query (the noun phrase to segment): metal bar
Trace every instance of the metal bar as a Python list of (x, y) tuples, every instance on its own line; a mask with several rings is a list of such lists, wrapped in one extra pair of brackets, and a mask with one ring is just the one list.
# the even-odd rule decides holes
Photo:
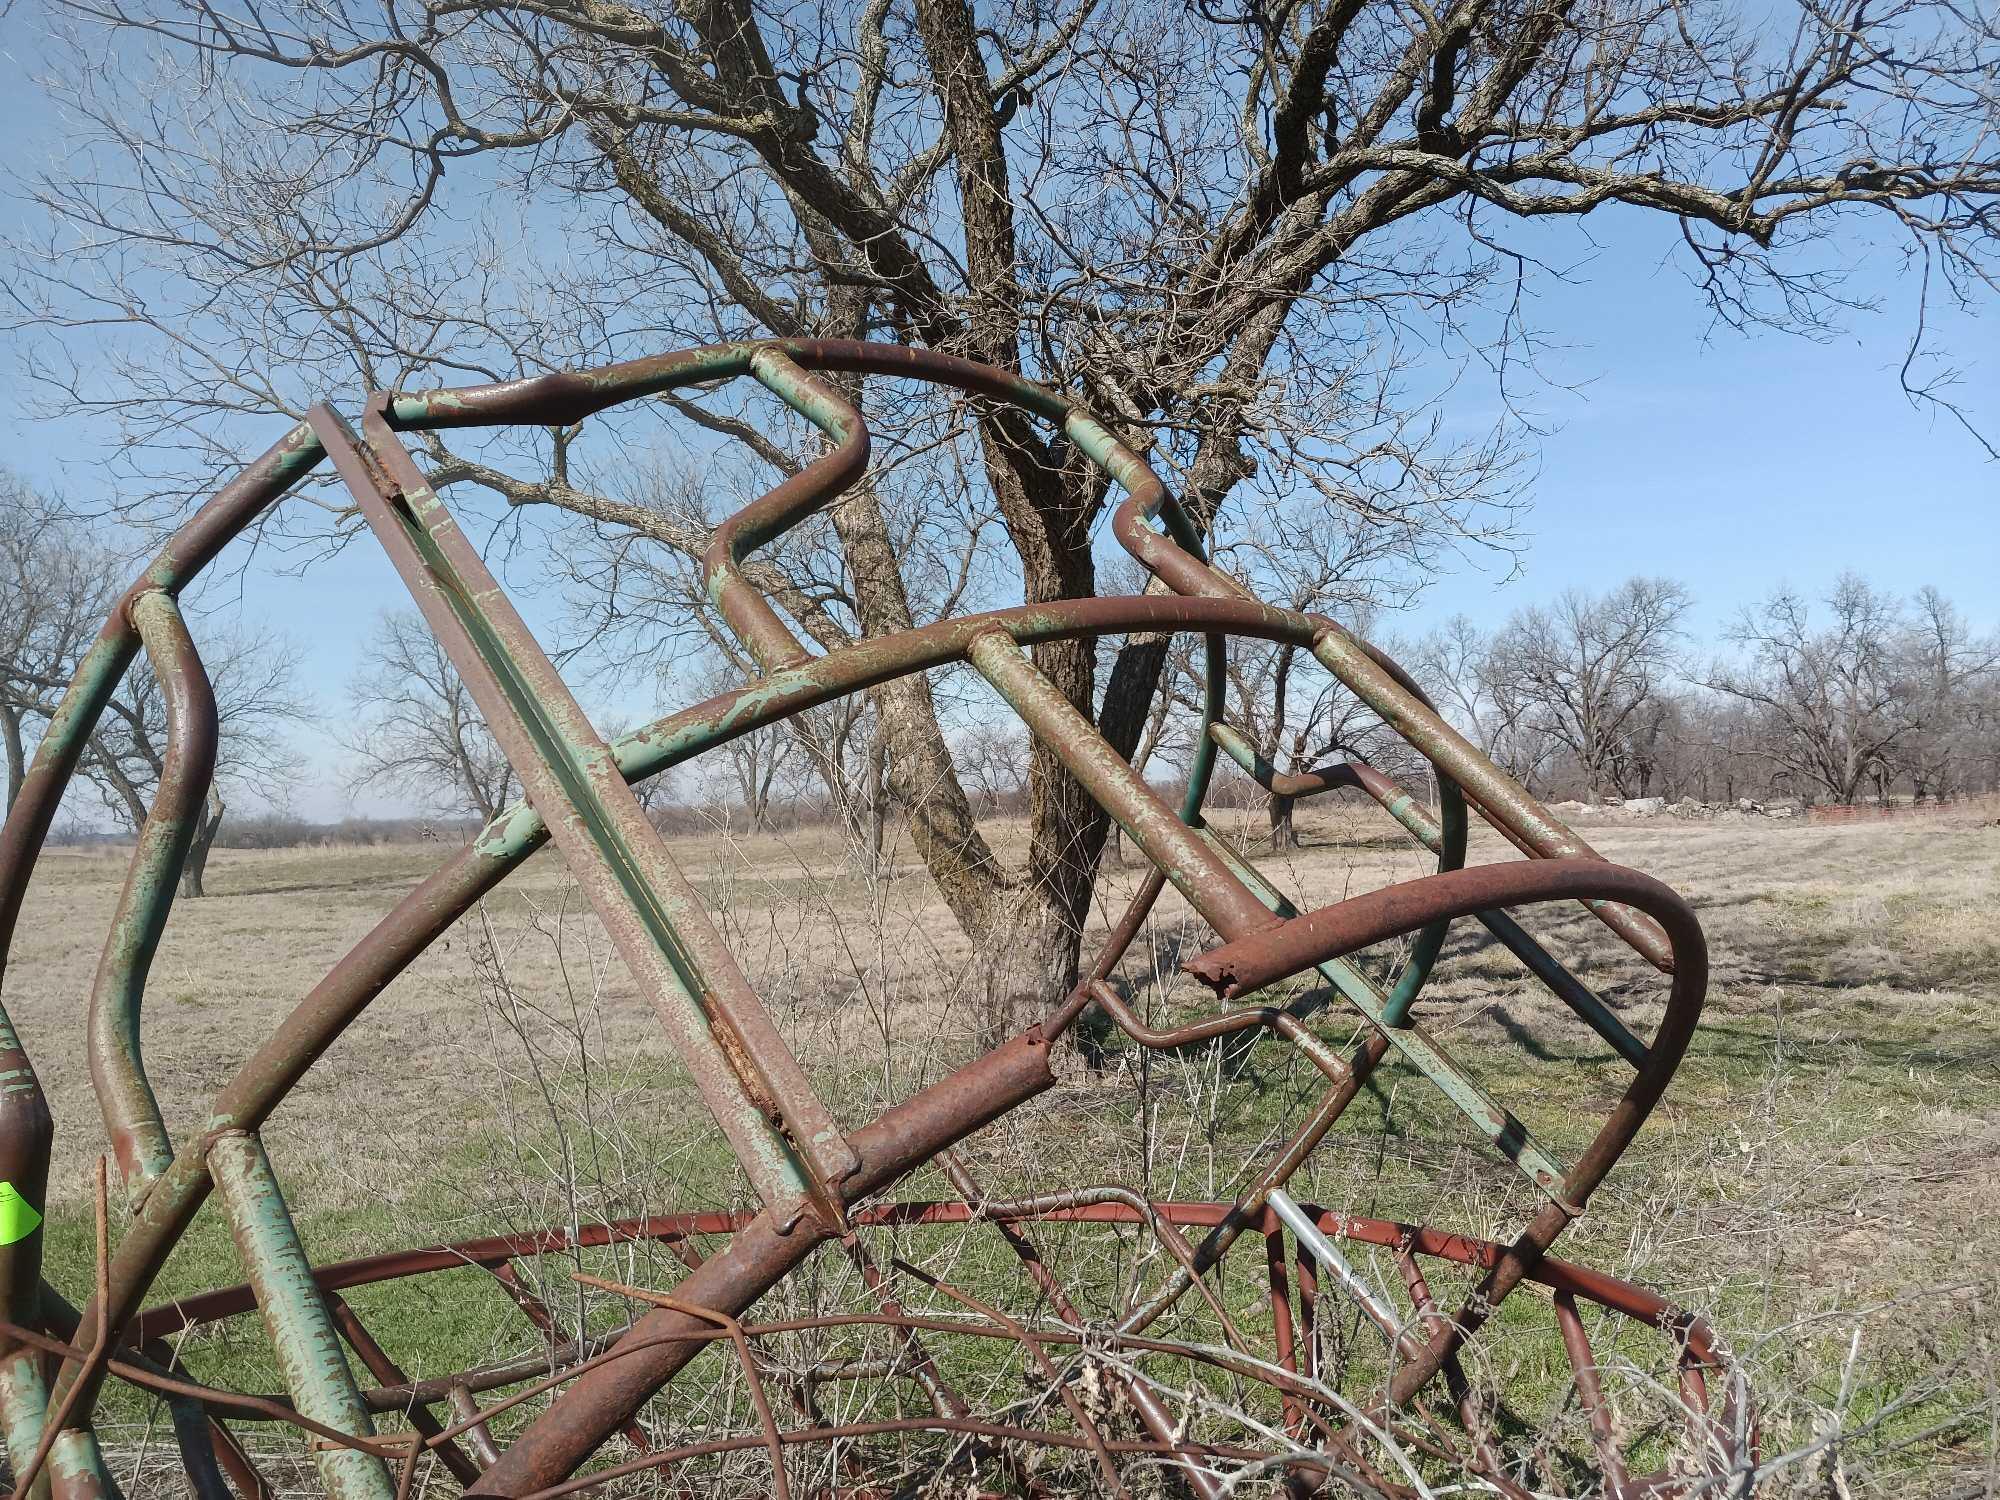
[(833, 449), (747, 507), (727, 518), (714, 532), (702, 558), (708, 594), (730, 628), (767, 672), (808, 662), (811, 653), (786, 626), (768, 600), (743, 575), (741, 563), (749, 553), (773, 541), (842, 492), (866, 470), (870, 437), (859, 412), (835, 389), (805, 372), (779, 351), (765, 349), (750, 357), (750, 369), (760, 382), (835, 440)]
[(147, 592), (134, 599), (129, 610), (163, 690), (167, 735), (159, 783), (136, 845), (92, 990), (87, 1035), (92, 1080), (129, 1203), (136, 1204), (173, 1161), (172, 1143), (143, 1064), (140, 1011), (146, 979), (175, 898), (176, 886), (195, 834), (214, 771), (219, 728), (212, 687), (174, 599), (163, 592)]
[[(1557, 1161), (1542, 1150), (1516, 1116), (1491, 1097), (1426, 1028), (1417, 1023), (1391, 1027), (1384, 1018), (1387, 998), (1361, 971), (1340, 957), (1316, 964), (1317, 972), (1380, 1029), (1383, 1036), (1447, 1098), (1494, 1146), (1546, 1194), (1559, 1196), (1566, 1173)], [(1250, 865), (1236, 857), (1221, 841), (1208, 834), (1220, 856), (1232, 862), (1240, 877), (1274, 911), (1289, 921), (1298, 919), (1297, 909)]]
[(1189, 827), (1097, 733), (1094, 727), (1033, 665), (1010, 635), (995, 629), (974, 638), (967, 650), (969, 660), (1011, 705), (1202, 916), (1221, 933), (1246, 935), (1276, 926), (1276, 919), (1194, 830)]
[(257, 1467), (237, 1436), (218, 1419), (211, 1418), (211, 1431), (217, 1439), (217, 1459), (244, 1500), (273, 1500), (274, 1488)]
[[(1537, 857), (1602, 859), (1601, 855), (1471, 745), (1438, 714), (1411, 694), (1345, 630), (1330, 622), (1314, 644), (1314, 655), (1389, 725), (1437, 767), (1461, 785), (1482, 811), (1519, 835)], [(1593, 912), (1660, 972), (1672, 974), (1672, 942), (1654, 921), (1619, 904), (1594, 898)]]
[(1266, 1202), (1302, 1245), (1322, 1267), (1328, 1270), (1390, 1342), (1391, 1347), (1414, 1357), (1421, 1349), (1414, 1337), (1403, 1330), (1397, 1317), (1319, 1228), (1317, 1223), (1283, 1189), (1273, 1188), (1266, 1195)]
[[(515, 1269), (515, 1262), (510, 1259), (492, 1268), (492, 1275), (519, 1309), (548, 1341), (552, 1349), (563, 1342), (557, 1318), (546, 1302), (524, 1283)], [(622, 1431), (627, 1441), (640, 1453), (649, 1452), (651, 1445), (637, 1420), (626, 1423)], [(686, 1242), (677, 1241), (672, 1244), (676, 1251), (687, 1252)]]
[[(637, 1319), (627, 1339), (662, 1340), (612, 1364), (598, 1367), (578, 1379), (520, 1435), (469, 1494), (516, 1497), (569, 1474), (701, 1349), (699, 1321), (664, 1307)], [(844, 1186), (850, 1201), (880, 1188), (1055, 1083), (1048, 1066), (1048, 1043), (1033, 1028), (897, 1105), (850, 1137), (862, 1167)], [(785, 1232), (767, 1209), (738, 1231), (725, 1252), (712, 1257), (678, 1286), (683, 1299), (735, 1317), (810, 1254), (826, 1233), (813, 1219)]]
[(447, 1399), (459, 1423), (471, 1423), (466, 1428), (464, 1434), (474, 1451), (477, 1461), (482, 1468), (491, 1466), (498, 1461), (500, 1451), (486, 1422), (477, 1419), (477, 1407), (470, 1392), (462, 1385), (452, 1385)]
[[(1443, 823), (1432, 822), (1410, 795), (1371, 769), (1357, 763), (1320, 768), (1301, 775), (1281, 776), (1242, 734), (1224, 722), (1211, 721), (1206, 736), (1274, 795), (1304, 796), (1341, 786), (1356, 786), (1370, 791), (1424, 846), (1439, 857), (1439, 871), (1464, 867), (1467, 834), (1465, 802), (1455, 783), (1441, 773), (1437, 776), (1443, 812)], [(1379, 1009), (1383, 1025), (1408, 1026), (1413, 1003), (1429, 977), (1448, 937), (1450, 922), (1445, 920), (1428, 925), (1419, 933), (1399, 975)], [(1393, 795), (1382, 796), (1382, 782), (1393, 788)], [(1421, 824), (1416, 815), (1419, 811), (1426, 815)]]
[(376, 412), (370, 413), (379, 441), (367, 457), (331, 410), (317, 406), (310, 417), (367, 519), (473, 695), (630, 970), (672, 1036), (698, 1088), (762, 1201), (793, 1221), (809, 1204), (839, 1227), (839, 1182), (854, 1169), (854, 1157), (713, 926), (703, 905), (634, 799), (605, 745), (473, 549)]
[[(1239, 732), (1227, 724), (1211, 724), (1210, 737), (1268, 790), (1291, 786), (1285, 795), (1305, 796), (1324, 791), (1350, 788), (1364, 791), (1386, 809), (1423, 847), (1440, 854), (1444, 846), (1443, 828), (1426, 807), (1390, 777), (1363, 762), (1340, 762), (1294, 775), (1278, 775)], [(1645, 1066), (1646, 1048), (1602, 1001), (1556, 960), (1505, 911), (1476, 912), (1475, 917), (1549, 989), (1635, 1068)]]
[[(1331, 620), (1325, 620), (1312, 645), (1313, 655), (1444, 776), (1461, 785), (1487, 819), (1524, 842), (1531, 853), (1544, 858), (1601, 856), (1447, 724), (1402, 670)], [(1189, 546), (1193, 528), (1156, 479), (1150, 485), (1128, 486), (1132, 494), (1114, 511), (1113, 532), (1129, 553), (1178, 593), (1214, 597), (1250, 597), (1243, 585), (1199, 558)], [(1671, 946), (1663, 933), (1643, 916), (1610, 903), (1592, 905), (1594, 913), (1662, 972), (1671, 972)], [(1164, 518), (1173, 536), (1162, 536), (1150, 523)]]
[[(1273, 1327), (1273, 1348), (1279, 1367), (1295, 1374), (1300, 1372), (1292, 1313), (1287, 1252), (1283, 1234), (1274, 1221), (1264, 1229), (1267, 1284)], [(1299, 1399), (1289, 1391), (1282, 1395), (1281, 1404), (1286, 1432), (1296, 1442), (1302, 1438), (1306, 1424), (1305, 1414)]]
[[(340, 1339), (314, 1277), (268, 1159), (257, 1135), (228, 1131), (216, 1137), (208, 1151), (214, 1179), (279, 1366), (299, 1412), (327, 1426), (360, 1438), (374, 1435), (373, 1423), (340, 1347)], [(350, 1449), (321, 1447), (313, 1454), (323, 1482), (335, 1500), (393, 1500), (395, 1488), (380, 1457)]]
[(1607, 1405), (1596, 1361), (1571, 1293), (1556, 1292), (1553, 1302), (1567, 1357), (1573, 1369), (1578, 1397), (1587, 1417), (1604, 1479), (1608, 1500), (1623, 1500), (1627, 1477), (1622, 1457), (1616, 1445), (1612, 1413)]
[[(384, 1384), (404, 1384), (409, 1377), (367, 1329), (349, 1303), (336, 1293), (329, 1293), (323, 1297), (337, 1329), (375, 1380)], [(434, 1450), (442, 1463), (464, 1484), (470, 1484), (478, 1478), (482, 1468), (468, 1457), (455, 1441), (445, 1440), (437, 1443)], [(405, 1415), (415, 1429), (429, 1439), (439, 1438), (444, 1428), (426, 1403), (413, 1400), (405, 1409)]]
[(1319, 1286), (1316, 1264), (1305, 1247), (1294, 1242), (1295, 1250), (1294, 1261), (1298, 1285), (1298, 1333), (1301, 1350), (1301, 1372), (1308, 1378), (1317, 1380), (1319, 1376), (1318, 1326), (1319, 1322)]
[(1446, 911), (1461, 915), (1487, 907), (1595, 895), (1636, 907), (1662, 926), (1673, 946), (1673, 978), (1667, 1005), (1645, 1068), (1636, 1075), (1598, 1133), (1503, 1259), (1483, 1279), (1455, 1320), (1432, 1339), (1425, 1356), (1397, 1373), (1390, 1390), (1393, 1404), (1405, 1402), (1485, 1319), (1568, 1224), (1649, 1115), (1680, 1060), (1699, 1017), (1707, 980), (1707, 948), (1698, 921), (1680, 897), (1650, 877), (1591, 858), (1523, 862), (1457, 871), (1392, 886), (1287, 922), (1280, 928), (1203, 954), (1185, 967), (1226, 995), (1270, 982), (1327, 959), (1420, 925)]

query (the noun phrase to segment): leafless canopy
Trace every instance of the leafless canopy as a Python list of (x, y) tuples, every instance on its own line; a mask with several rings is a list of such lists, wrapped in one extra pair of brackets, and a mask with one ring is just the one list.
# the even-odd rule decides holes
[[(1809, 247), (1840, 224), (1879, 225), (1878, 248), (1915, 259), (1931, 287), (1965, 297), (1987, 285), (1995, 246), (1997, 36), (1990, 16), (1936, 0), (1840, 0), (1767, 10), (1701, 0), (1456, 0), (1442, 8), (1331, 0), (1221, 7), (1127, 0), (975, 8), (963, 0), (860, 0), (781, 9), (740, 0), (385, 0), (233, 5), (223, 0), (63, 0), (50, 86), (75, 125), (76, 153), (29, 184), (46, 229), (16, 244), (13, 303), (45, 331), (40, 374), (72, 409), (116, 411), (129, 459), (184, 494), (203, 488), (239, 446), (236, 413), (294, 411), (325, 391), (486, 379), (721, 337), (883, 334), (1027, 371), (1125, 424), (1208, 526), (1253, 474), (1268, 495), (1354, 518), (1406, 567), (1427, 567), (1441, 548), (1506, 540), (1515, 429), (1453, 430), (1411, 358), (1441, 342), (1508, 392), (1537, 351), (1518, 293), (1534, 266), (1510, 226), (1619, 206), (1654, 212), (1721, 317), (1815, 329), (1841, 304), (1839, 275)], [(844, 557), (834, 580), (776, 562), (759, 581), (821, 643), (908, 626), (932, 604), (898, 569), (914, 554), (950, 561), (940, 540), (997, 513), (1014, 556), (987, 583), (1037, 601), (1091, 592), (1102, 484), (1018, 415), (869, 391), (881, 472), (831, 517)], [(913, 841), (968, 931), (1021, 930), (1046, 982), (1066, 986), (1106, 823), (1049, 755), (1035, 755), (1030, 858), (1008, 870), (979, 835), (925, 683), (879, 695), (890, 789), (910, 812)], [(625, 430), (555, 430), (511, 451), (430, 448), (439, 482), (484, 491), (518, 527), (553, 506), (596, 529), (686, 550), (724, 496), (683, 516), (634, 498)], [(1166, 646), (1135, 638), (1103, 675), (1085, 647), (1040, 647), (1039, 666), (1128, 753), (1147, 725)], [(716, 398), (672, 403), (694, 433), (739, 439), (776, 473), (798, 461), (769, 415)], [(895, 475), (945, 446), (978, 481), (914, 507)]]

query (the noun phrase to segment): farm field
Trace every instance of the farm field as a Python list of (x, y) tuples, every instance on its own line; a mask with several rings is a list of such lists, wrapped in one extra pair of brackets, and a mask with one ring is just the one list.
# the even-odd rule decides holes
[[(1666, 1099), (1558, 1251), (1705, 1313), (1740, 1359), (1763, 1406), (1772, 1493), (1964, 1497), (1994, 1494), (2000, 1239), (2000, 826), (1950, 813), (1868, 826), (1644, 820), (1585, 827), (1602, 853), (1660, 877), (1694, 902), (1715, 966), (1704, 1022)], [(264, 1136), (313, 1259), (652, 1212), (741, 1206), (748, 1195), (661, 1034), (555, 856), (543, 852), (389, 988), (281, 1107)], [(670, 840), (835, 1112), (851, 1128), (971, 1055), (970, 953), (906, 847), (867, 876), (828, 831)], [(449, 851), (435, 845), (216, 854), (205, 900), (179, 904), (154, 965), (143, 1032), (147, 1067), (175, 1137), (198, 1127), (205, 1101), (326, 969)], [(969, 1143), (965, 1158), (993, 1194), (1122, 1181), (1158, 1200), (1229, 1198), (1261, 1143), (1277, 1141), (1310, 1104), (1317, 1075), (1276, 1045), (1143, 1058), (1114, 1036), (1102, 1069), (1063, 1046), (1057, 1088)], [(51, 853), (35, 880), (7, 974), (6, 999), (57, 1117), (48, 1275), (74, 1301), (90, 1284), (89, 1174), (103, 1143), (83, 1045), (85, 1002), (124, 868), (117, 853)], [(1622, 1085), (1624, 1064), (1471, 924), (1459, 923), (1419, 1010), (1461, 1059), (1559, 1156), (1573, 1157)], [(1295, 1195), (1356, 1212), (1503, 1238), (1530, 1210), (1528, 1188), (1409, 1072), (1387, 1066), (1296, 1181)], [(414, 1379), (535, 1348), (540, 1336), (478, 1272), (452, 1273), (353, 1292), (349, 1299)], [(1255, 857), (1261, 872), (1305, 907), (1423, 872), (1424, 863), (1357, 809), (1302, 812), (1303, 848)], [(1657, 1020), (1665, 985), (1574, 906), (1525, 913), (1527, 923), (1643, 1037)], [(1170, 896), (1120, 975), (1155, 1020), (1199, 1014), (1206, 994), (1173, 972), (1202, 934)], [(246, 1318), (191, 1335), (182, 1355), (199, 1378), (252, 1391), (281, 1388)], [(212, 1204), (156, 1288), (153, 1301), (242, 1279)], [(128, 1394), (106, 1408), (105, 1441), (177, 1494), (165, 1419)], [(597, 1275), (665, 1288), (682, 1272), (656, 1245), (580, 1257)], [(595, 1330), (625, 1313), (619, 1298), (586, 1294), (546, 1262), (536, 1272), (551, 1305)], [(939, 1256), (991, 1293), (1011, 1265), (982, 1247), (913, 1237), (903, 1253)], [(1523, 1356), (1490, 1371), (1510, 1407), (1562, 1404), (1542, 1364)], [(1111, 872), (1100, 929), (1139, 878), (1137, 862)], [(949, 1197), (943, 1178), (924, 1173), (898, 1196)], [(647, 1422), (677, 1431), (695, 1419), (662, 1401)], [(1474, 839), (1473, 862), (1513, 856), (1492, 836)], [(1344, 1042), (1352, 1028), (1326, 1011), (1326, 1035)], [(1105, 1278), (1140, 1275), (1114, 1253)]]

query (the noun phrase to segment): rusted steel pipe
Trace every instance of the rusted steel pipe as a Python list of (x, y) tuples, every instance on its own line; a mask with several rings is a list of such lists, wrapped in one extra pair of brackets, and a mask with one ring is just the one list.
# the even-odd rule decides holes
[(977, 636), (968, 646), (967, 657), (1185, 897), (1220, 932), (1245, 935), (1272, 928), (1279, 922), (1235, 875), (1115, 751), (1101, 739), (1080, 712), (1032, 665), (1011, 636), (997, 630)]
[[(1235, 1208), (1229, 1204), (1145, 1203), (1127, 1190), (1108, 1187), (1005, 1201), (886, 1204), (853, 1214), (856, 1227), (977, 1222), (1146, 1224), (1150, 1222), (1212, 1228), (1227, 1223)], [(1531, 1270), (1528, 1277), (1568, 1297), (1579, 1297), (1664, 1332), (1679, 1346), (1683, 1340), (1696, 1366), (1720, 1359), (1718, 1346), (1704, 1323), (1671, 1307), (1653, 1293), (1548, 1255)], [(1423, 1227), (1343, 1214), (1307, 1205), (1302, 1209), (1323, 1231), (1335, 1237), (1477, 1268), (1499, 1264), (1507, 1247)], [(351, 1285), (486, 1261), (504, 1247), (529, 1253), (570, 1243), (570, 1231), (559, 1229), (495, 1240), (471, 1241), (431, 1253), (413, 1269), (408, 1253), (323, 1268), (316, 1274), (322, 1285)], [(592, 1229), (629, 1237), (733, 1233), (753, 1223), (753, 1216), (742, 1213), (673, 1214)], [(884, 1322), (877, 1314), (841, 1314), (743, 1325), (753, 1339), (793, 1331)], [(369, 1405), (398, 1410), (412, 1400), (445, 1399), (457, 1376), (368, 1392)], [(240, 1310), (204, 1299), (184, 1305), (195, 1324)], [(978, 1333), (980, 1329), (912, 1318), (908, 1322), (945, 1331)], [(1046, 1341), (1075, 1340), (1077, 1334), (1042, 1328), (1036, 1335)], [(683, 1335), (704, 1342), (722, 1334), (711, 1327)], [(1134, 1348), (1149, 1347), (1148, 1340), (1133, 1340)]]
[(129, 1202), (137, 1203), (173, 1160), (171, 1140), (143, 1065), (139, 1016), (143, 991), (214, 773), (219, 727), (211, 685), (173, 597), (158, 591), (139, 595), (128, 607), (162, 687), (166, 716), (166, 744), (155, 798), (141, 829), (93, 987), (87, 1032), (92, 1080)]
[[(817, 1206), (788, 1244), (785, 1194), (759, 1184), (770, 1211), (740, 1229), (725, 1255), (692, 1270), (693, 1301), (658, 1310), (653, 1337), (629, 1336), (596, 1357), (499, 1466), (567, 1472), (617, 1425), (617, 1411), (656, 1388), (716, 1332), (673, 1317), (691, 1307), (728, 1319), (839, 1225), (852, 1198), (919, 1162), (925, 1141), (948, 1143), (1046, 1084), (1046, 1044), (1103, 988), (1086, 981), (1035, 1032), (1040, 1074), (1010, 1053), (976, 1063), (843, 1142), (780, 1043), (758, 1028), (764, 1014), (738, 972), (650, 832), (625, 823), (624, 785), (807, 707), (914, 672), (967, 659), (1005, 688), (1106, 809), (1148, 828), (1136, 841), (1155, 865), (1089, 976), (1105, 980), (1170, 876), (1220, 931), (1225, 956), (1255, 955), (1254, 934), (1325, 950), (1325, 912), (1302, 916), (1199, 826), (1209, 776), (1231, 733), (1224, 721), (1226, 636), (1242, 633), (1309, 649), (1438, 769), (1440, 821), (1392, 786), (1353, 773), (1449, 871), (1462, 860), (1461, 778), (1488, 821), (1538, 856), (1591, 851), (1451, 733), (1396, 663), (1326, 620), (1265, 608), (1202, 557), (1203, 540), (1143, 459), (1085, 411), (1015, 375), (928, 352), (833, 340), (727, 345), (470, 391), (370, 400), (364, 449), (325, 411), (260, 460), (168, 544), (94, 647), (38, 754), (32, 795), (0, 834), (0, 934), (12, 928), (30, 859), (92, 723), (138, 643), (132, 615), (160, 607), (222, 544), (331, 446), (374, 527), (504, 735), (537, 806), (511, 809), (375, 929), (311, 994), (212, 1104), (203, 1138), (168, 1163), (165, 1131), (130, 1152), (136, 1177), (154, 1177), (66, 1356), (57, 1400), (89, 1393), (74, 1361), (121, 1329), (211, 1186), (207, 1151), (256, 1126), (336, 1036), (411, 958), (554, 832), (581, 880), (632, 916), (704, 1024), (717, 1021), (730, 1046), (697, 1079), (741, 1084), (738, 1155), (752, 1171), (800, 1152), (799, 1190)], [(605, 746), (392, 435), (393, 428), (578, 420), (611, 404), (695, 383), (749, 375), (826, 431), (832, 450), (720, 528), (707, 562), (721, 612), (768, 670), (764, 678)], [(948, 622), (812, 657), (743, 574), (742, 560), (850, 486), (866, 469), (866, 431), (854, 404), (812, 372), (911, 376), (1021, 407), (1048, 421), (1127, 493), (1112, 529), (1181, 598), (1061, 601)], [(1381, 1030), (1343, 1059), (1277, 1012), (1241, 1013), (1172, 1030), (1190, 1037), (1257, 1025), (1283, 1034), (1325, 1070), (1334, 1086), (1236, 1203), (1222, 1207), (1203, 1246), (1189, 1250), (1164, 1220), (1148, 1220), (1179, 1263), (1165, 1285), (1124, 1320), (1128, 1345), (1174, 1349), (1137, 1331), (1195, 1285), (1246, 1226), (1268, 1223), (1263, 1197), (1288, 1183), (1393, 1044), (1554, 1199), (1484, 1270), (1480, 1316), (1535, 1262), (1637, 1127), (1686, 1043), (1687, 988), (1679, 974), (1651, 1053), (1577, 1000), (1592, 998), (1523, 933), (1486, 913), (1500, 938), (1638, 1067), (1639, 1077), (1575, 1169), (1557, 1169), (1409, 1013), (1456, 908), (1433, 903), (1394, 991), (1384, 996), (1337, 956), (1317, 961), (1330, 983)], [(1022, 654), (1043, 640), (1178, 628), (1205, 636), (1204, 723), (1177, 819)], [(1674, 961), (1657, 924), (1599, 887), (1586, 901), (1654, 961)], [(294, 1237), (252, 1247), (285, 1260), (295, 1293), (313, 1300)], [(1421, 1356), (1466, 1403), (1455, 1351), (1433, 1341)], [(1288, 1418), (1309, 1415), (1365, 1478), (1366, 1466), (1288, 1386)], [(1169, 1035), (1140, 1025), (1113, 993), (1107, 1008), (1142, 1047)], [(1508, 1490), (1471, 1409), (1476, 1471)], [(158, 1111), (111, 1098), (107, 1117), (150, 1126)], [(346, 1440), (399, 1459), (405, 1487), (415, 1472), (416, 1449)], [(328, 1430), (306, 1415), (245, 1398), (239, 1407)], [(1395, 904), (1394, 895), (1353, 902), (1348, 918)], [(405, 1269), (434, 1268), (436, 1251), (391, 1259)], [(775, 1130), (778, 1150), (760, 1159), (755, 1136)], [(856, 1153), (830, 1169), (812, 1147)], [(114, 1019), (122, 1002), (114, 979), (103, 1009)], [(120, 1054), (143, 1084), (135, 1044)], [(824, 1423), (786, 1440), (825, 1440)], [(507, 1381), (500, 1366), (464, 1379)], [(1706, 1406), (1696, 1366), (1689, 1401)], [(297, 1352), (300, 1327), (276, 1337)], [(9, 1319), (19, 1343), (40, 1337)], [(1244, 1341), (1216, 1304), (1232, 1345)], [(1448, 1456), (1413, 1433), (1418, 1452)], [(916, 1327), (884, 1311), (881, 1326)]]
[[(335, 1292), (323, 1298), (338, 1330), (375, 1381), (382, 1385), (407, 1384), (408, 1376), (369, 1331), (351, 1306)], [(481, 1470), (454, 1440), (442, 1438), (443, 1426), (429, 1408), (429, 1402), (411, 1401), (402, 1411), (413, 1428), (427, 1438), (438, 1440), (433, 1450), (447, 1469), (464, 1485), (476, 1481)]]
[[(925, 1089), (849, 1136), (861, 1168), (842, 1185), (849, 1202), (880, 1188), (1053, 1084), (1046, 1039), (1034, 1028)], [(570, 1387), (518, 1437), (468, 1494), (514, 1497), (560, 1480), (572, 1471), (700, 1349), (700, 1342), (684, 1338), (595, 1369)], [(812, 1219), (786, 1234), (766, 1210), (733, 1236), (728, 1247), (679, 1284), (684, 1299), (735, 1317), (811, 1253), (828, 1232)], [(698, 1333), (699, 1321), (669, 1309), (657, 1309), (636, 1321), (629, 1337), (651, 1338)]]
[[(1302, 773), (1282, 776), (1261, 759), (1241, 734), (1227, 725), (1210, 725), (1210, 736), (1261, 785), (1279, 795), (1305, 797), (1332, 790), (1360, 789), (1377, 801), (1425, 847), (1437, 853), (1444, 849), (1444, 831), (1428, 809), (1389, 776), (1364, 762), (1352, 761), (1323, 765)], [(1558, 962), (1506, 912), (1482, 911), (1474, 916), (1552, 992), (1634, 1067), (1644, 1066), (1646, 1048), (1614, 1012)], [(1584, 903), (1593, 912), (1601, 903)]]
[(1677, 1066), (1699, 1017), (1707, 979), (1707, 945), (1692, 911), (1669, 889), (1645, 875), (1595, 859), (1563, 859), (1477, 867), (1389, 887), (1293, 920), (1282, 928), (1209, 951), (1185, 967), (1226, 997), (1246, 993), (1326, 959), (1410, 931), (1442, 914), (1463, 915), (1488, 907), (1592, 896), (1636, 907), (1659, 924), (1673, 945), (1673, 984), (1647, 1059), (1595, 1137), (1565, 1176), (1560, 1197), (1541, 1210), (1472, 1294), (1455, 1320), (1431, 1339), (1426, 1356), (1397, 1371), (1389, 1392), (1396, 1405), (1408, 1400), (1478, 1327), (1575, 1216), (1650, 1113)]
[(834, 448), (717, 527), (702, 558), (708, 594), (727, 624), (766, 672), (803, 664), (812, 655), (784, 623), (768, 600), (743, 575), (741, 564), (750, 552), (769, 544), (847, 489), (866, 469), (870, 447), (868, 431), (858, 411), (831, 386), (804, 371), (781, 352), (764, 349), (751, 357), (750, 370), (765, 386), (834, 439)]
[(683, 1056), (693, 1079), (762, 1200), (791, 1222), (810, 1204), (839, 1228), (839, 1180), (854, 1170), (854, 1158), (688, 883), (631, 793), (610, 752), (454, 521), (374, 410), (369, 417), (378, 437), (366, 456), (330, 409), (317, 407), (310, 417), (340, 472), (528, 790), (541, 808), (567, 863)]

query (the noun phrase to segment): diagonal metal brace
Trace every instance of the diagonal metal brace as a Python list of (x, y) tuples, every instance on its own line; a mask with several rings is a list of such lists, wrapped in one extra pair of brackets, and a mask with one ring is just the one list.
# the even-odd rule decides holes
[(317, 405), (308, 419), (514, 767), (534, 808), (674, 1042), (757, 1194), (781, 1224), (793, 1224), (808, 1205), (835, 1232), (844, 1226), (840, 1185), (856, 1168), (856, 1158), (713, 926), (703, 904), (635, 800), (613, 756), (483, 562), (372, 403), (364, 422), (365, 448), (335, 411)]

